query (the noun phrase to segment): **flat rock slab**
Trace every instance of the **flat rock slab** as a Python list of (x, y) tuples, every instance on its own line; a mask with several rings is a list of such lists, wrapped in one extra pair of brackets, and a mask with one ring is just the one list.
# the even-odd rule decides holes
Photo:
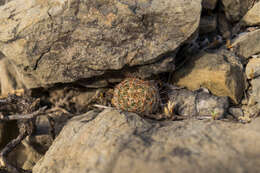
[(28, 2), (27, 0), (14, 0), (7, 4), (0, 7), (0, 50), (12, 63), (16, 67), (23, 82), (27, 88), (39, 87), (60, 82), (64, 83), (71, 82), (84, 78), (89, 78), (102, 75), (108, 71), (115, 70), (119, 70), (126, 66), (141, 66), (158, 62), (162, 64), (168, 64), (162, 68), (159, 64), (157, 68), (152, 67), (149, 72), (155, 73), (170, 70), (174, 67), (170, 63), (175, 57), (170, 55), (197, 30), (199, 24), (201, 9), (201, 0), (144, 0), (140, 1), (124, 0), (108, 0), (104, 1), (82, 0), (48, 0), (44, 1), (32, 0)]
[(59, 172), (66, 173), (74, 172), (81, 173), (134, 173), (165, 173), (172, 172), (185, 173), (189, 172), (198, 173), (216, 173), (223, 172), (227, 173), (240, 172), (259, 172), (260, 168), (260, 160), (258, 158), (260, 154), (260, 119), (254, 120), (251, 124), (245, 125), (234, 123), (219, 121), (201, 121), (192, 119), (184, 121), (171, 121), (159, 122), (142, 119), (137, 115), (133, 113), (120, 114), (117, 110), (107, 109), (100, 113), (90, 112), (84, 115), (73, 118), (63, 129), (43, 158), (36, 165), (33, 169), (33, 173), (55, 173)]
[(245, 15), (242, 19), (244, 25), (245, 24), (247, 26), (253, 26), (260, 25), (260, 2), (257, 2)]
[(232, 52), (225, 50), (219, 50), (218, 52), (212, 53), (201, 52), (201, 53), (195, 56), (190, 58), (188, 62), (181, 68), (173, 74), (173, 82), (178, 85), (186, 87), (191, 90), (196, 90), (202, 87), (209, 89), (214, 95), (221, 96), (228, 96), (232, 99), (234, 103), (238, 103), (242, 97), (245, 89), (246, 83), (246, 78), (243, 72), (243, 67), (239, 59)]
[(249, 32), (243, 33), (239, 35), (233, 40), (231, 45), (232, 47), (232, 51), (241, 56), (245, 58), (248, 58), (253, 55), (260, 53), (260, 29), (257, 30)]

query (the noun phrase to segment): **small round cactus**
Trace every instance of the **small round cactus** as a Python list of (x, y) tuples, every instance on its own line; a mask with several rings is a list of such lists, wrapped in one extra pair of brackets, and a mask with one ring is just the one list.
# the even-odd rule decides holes
[(127, 78), (124, 80), (115, 87), (113, 95), (112, 104), (118, 109), (137, 113), (141, 115), (148, 115), (154, 113), (159, 107), (160, 101), (160, 97), (158, 89), (155, 85), (151, 82), (136, 78)]

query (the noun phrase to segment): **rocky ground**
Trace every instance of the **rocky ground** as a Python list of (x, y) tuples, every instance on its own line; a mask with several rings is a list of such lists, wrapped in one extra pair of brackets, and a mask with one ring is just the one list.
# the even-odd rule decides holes
[[(88, 1), (78, 0), (63, 1), (49, 0), (44, 1), (8, 0), (0, 0), (0, 132), (0, 172), (10, 172), (14, 173), (27, 172), (39, 173), (74, 172), (85, 173), (89, 172), (110, 173), (121, 172), (125, 173), (172, 172), (260, 172), (259, 132), (260, 94), (260, 2), (256, 0), (144, 0), (140, 1), (126, 0)], [(151, 82), (157, 86), (161, 101), (157, 111), (148, 115), (116, 109), (111, 103), (115, 88), (119, 82), (130, 77), (134, 77)]]

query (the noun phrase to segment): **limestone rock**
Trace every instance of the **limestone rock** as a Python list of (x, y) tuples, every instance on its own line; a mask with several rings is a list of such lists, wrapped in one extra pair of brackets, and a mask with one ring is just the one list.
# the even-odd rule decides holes
[(260, 2), (257, 2), (245, 15), (242, 19), (243, 23), (248, 26), (253, 26), (260, 25)]
[(252, 89), (252, 94), (251, 96), (253, 99), (254, 100), (259, 103), (260, 103), (260, 78), (258, 77), (256, 78), (251, 81)]
[(249, 0), (220, 0), (221, 3), (223, 7), (223, 10), (228, 20), (232, 22), (236, 22), (238, 21), (245, 15), (249, 8)]
[(218, 97), (210, 94), (210, 93), (203, 91), (203, 89), (200, 89), (194, 92), (190, 91), (186, 89), (176, 89), (169, 92), (169, 102), (172, 102), (175, 106), (175, 112), (179, 115), (191, 117), (196, 116), (215, 116), (215, 118), (222, 118), (226, 115), (227, 111), (227, 109), (229, 106), (228, 98), (226, 97)]
[(232, 107), (228, 109), (229, 113), (235, 117), (237, 119), (240, 117), (244, 116), (244, 113), (242, 109), (238, 107)]
[(100, 113), (90, 112), (81, 116), (74, 117), (63, 129), (43, 158), (36, 165), (33, 169), (33, 173), (53, 173), (62, 172), (66, 173), (70, 172), (85, 173), (105, 173), (109, 172), (114, 173), (159, 173), (177, 172), (182, 173), (190, 172), (197, 173), (242, 172), (245, 170), (248, 172), (257, 172), (260, 168), (260, 160), (256, 159), (260, 152), (260, 147), (248, 147), (250, 146), (260, 146), (260, 135), (259, 118), (248, 125), (236, 124), (230, 124), (220, 121), (200, 121), (191, 119), (186, 121), (171, 121), (161, 122), (142, 119), (134, 113), (122, 114), (115, 110), (107, 109)]
[(252, 79), (257, 77), (260, 76), (260, 58), (253, 58), (251, 59), (250, 59), (246, 66), (246, 75), (248, 79)]
[[(36, 162), (40, 160), (43, 155), (43, 153), (41, 153), (33, 146), (29, 144), (27, 140), (23, 140), (21, 145), (20, 143), (8, 156), (8, 158), (9, 162), (13, 164), (26, 170), (31, 170), (32, 168), (36, 163)], [(35, 146), (38, 147), (39, 149), (39, 146)]]
[(18, 89), (24, 88), (23, 83), (20, 79), (19, 76), (19, 74), (16, 69), (16, 66), (15, 66), (5, 57), (1, 58), (0, 59), (0, 87), (1, 85), (0, 92), (1, 90), (0, 95), (2, 96), (6, 96), (14, 90), (20, 88)]
[(24, 84), (27, 88), (31, 88), (49, 85), (60, 82), (64, 83), (104, 75), (107, 71), (116, 70), (120, 70), (126, 66), (139, 66), (151, 64), (159, 62), (168, 64), (165, 69), (155, 68), (151, 71), (155, 74), (159, 72), (153, 70), (156, 69), (160, 72), (170, 70), (174, 67), (169, 63), (175, 57), (169, 56), (197, 30), (199, 24), (201, 9), (201, 0), (159, 0), (155, 1), (145, 0), (141, 1), (121, 0), (108, 0), (104, 1), (82, 0), (66, 0), (62, 1), (52, 0), (41, 1), (33, 0), (29, 1), (25, 0), (14, 0), (7, 4), (0, 7), (0, 50), (16, 67)]
[(233, 40), (232, 41), (232, 51), (233, 51), (237, 54), (244, 57), (244, 58), (248, 58), (251, 56), (256, 54), (260, 52), (260, 41), (259, 43), (260, 37), (260, 29), (257, 30), (249, 32), (243, 33), (239, 35)]
[(179, 86), (184, 86), (191, 90), (195, 90), (201, 87), (208, 88), (214, 95), (221, 96), (228, 96), (236, 103), (238, 103), (242, 97), (246, 86), (246, 78), (243, 72), (243, 67), (239, 59), (232, 53), (226, 50), (219, 50), (218, 52), (212, 53), (201, 52), (201, 53), (195, 56), (190, 58), (190, 59), (184, 66), (174, 73), (173, 78), (173, 82)]

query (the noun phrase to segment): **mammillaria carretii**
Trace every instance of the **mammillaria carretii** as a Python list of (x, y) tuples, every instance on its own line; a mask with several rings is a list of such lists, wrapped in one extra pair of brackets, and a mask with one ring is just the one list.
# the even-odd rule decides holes
[(153, 82), (140, 79), (136, 78), (127, 78), (124, 80), (115, 87), (113, 95), (112, 104), (118, 109), (126, 111), (133, 112), (137, 113), (141, 115), (148, 115), (154, 113), (158, 110), (160, 103), (160, 98), (159, 91), (157, 87)]

